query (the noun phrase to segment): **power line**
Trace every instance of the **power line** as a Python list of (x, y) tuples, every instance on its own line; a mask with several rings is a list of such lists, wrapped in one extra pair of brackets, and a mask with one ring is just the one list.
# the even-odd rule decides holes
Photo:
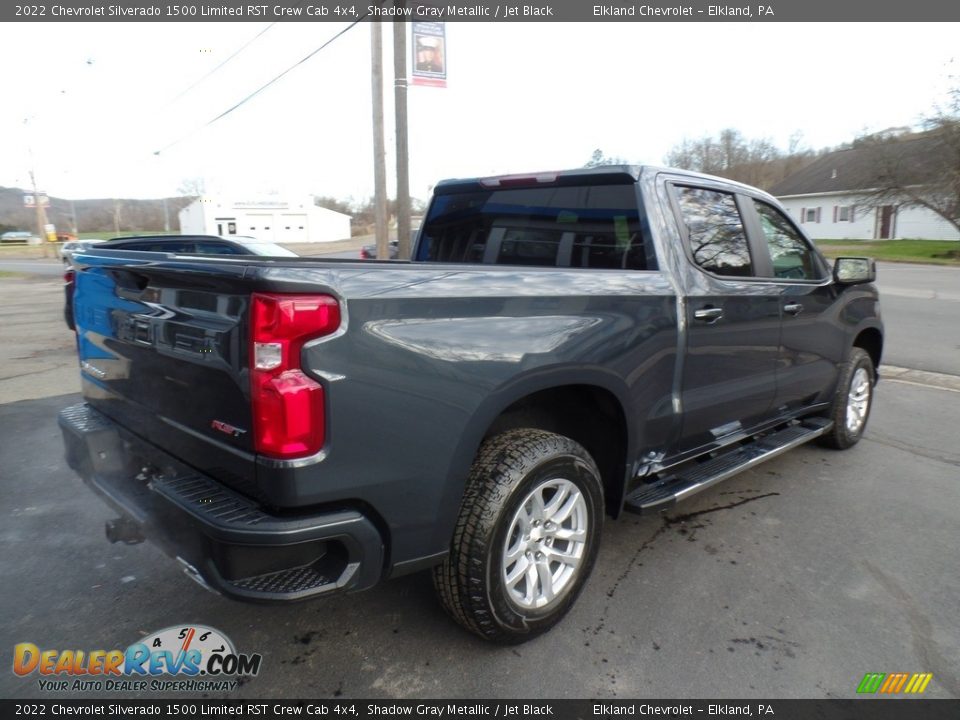
[(288, 74), (293, 70), (306, 62), (327, 47), (369, 16), (368, 12), (339, 32), (306, 56), (242, 99), (232, 106), (203, 125), (187, 133), (159, 150), (154, 151), (153, 155), (159, 155), (174, 146), (196, 133), (212, 125), (244, 105), (256, 96)]
[(241, 53), (263, 35), (278, 24), (273, 22), (263, 29), (223, 61), (173, 98), (165, 105), (163, 109), (173, 104), (227, 64)]

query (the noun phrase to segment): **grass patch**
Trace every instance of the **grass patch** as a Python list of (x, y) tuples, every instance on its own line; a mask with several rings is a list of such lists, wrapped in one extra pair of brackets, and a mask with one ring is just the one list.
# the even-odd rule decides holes
[(816, 245), (827, 257), (848, 256), (869, 256), (881, 261), (924, 263), (950, 265), (960, 265), (960, 242), (907, 239), (901, 240), (858, 241), (850, 240), (816, 240)]

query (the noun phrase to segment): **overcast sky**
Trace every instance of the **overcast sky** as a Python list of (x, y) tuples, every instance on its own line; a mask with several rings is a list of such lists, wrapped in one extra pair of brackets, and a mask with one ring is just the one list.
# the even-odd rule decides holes
[[(464, 22), (447, 24), (448, 88), (411, 87), (409, 95), (411, 193), (424, 199), (437, 179), (582, 166), (595, 148), (634, 162), (660, 164), (673, 144), (733, 127), (750, 137), (767, 137), (782, 147), (796, 130), (811, 148), (840, 144), (865, 131), (913, 124), (943, 96), (958, 68), (958, 24), (622, 23), (496, 24)], [(273, 192), (361, 198), (372, 194), (370, 27), (362, 23), (234, 113), (206, 128), (207, 122), (322, 44), (344, 26), (336, 23), (278, 23), (219, 71), (177, 99), (180, 94), (263, 29), (267, 23), (119, 23), (5, 24), (0, 27), (4, 74), (0, 122), (0, 186), (28, 187), (31, 161), (41, 189), (63, 198), (172, 196), (186, 178), (204, 177), (208, 191), (244, 198)], [(388, 168), (392, 186), (393, 132), (391, 26), (384, 24)]]

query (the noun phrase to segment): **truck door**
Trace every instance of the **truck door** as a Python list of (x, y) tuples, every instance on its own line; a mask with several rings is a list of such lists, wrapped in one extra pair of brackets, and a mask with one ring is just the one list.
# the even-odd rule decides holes
[(757, 278), (755, 253), (748, 239), (743, 218), (743, 206), (750, 199), (718, 186), (677, 183), (670, 186), (687, 262), (678, 267), (685, 296), (686, 350), (681, 378), (682, 423), (677, 451), (681, 453), (715, 443), (759, 424), (771, 416), (776, 387), (776, 373), (780, 328), (780, 287), (769, 279)]
[(777, 389), (774, 407), (780, 415), (809, 405), (834, 387), (838, 376), (838, 366), (844, 346), (844, 326), (832, 317), (838, 293), (826, 263), (784, 213), (774, 206), (759, 199), (753, 199), (751, 203), (756, 223), (748, 211), (748, 227), (753, 227), (770, 262), (762, 274), (774, 278), (780, 289), (782, 314), (780, 346), (777, 368)]

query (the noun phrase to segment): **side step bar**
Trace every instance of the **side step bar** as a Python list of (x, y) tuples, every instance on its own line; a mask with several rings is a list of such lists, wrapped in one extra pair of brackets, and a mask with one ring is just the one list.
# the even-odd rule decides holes
[(663, 510), (688, 497), (828, 432), (833, 423), (825, 418), (807, 418), (798, 423), (766, 435), (702, 462), (687, 463), (664, 477), (651, 483), (644, 483), (626, 497), (624, 509), (629, 512), (644, 513)]

